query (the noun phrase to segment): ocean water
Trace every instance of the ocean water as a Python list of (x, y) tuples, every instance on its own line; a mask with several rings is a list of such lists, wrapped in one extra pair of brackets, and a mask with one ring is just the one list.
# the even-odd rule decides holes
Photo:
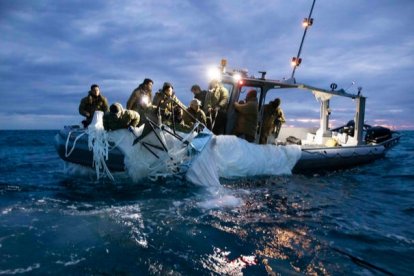
[(154, 182), (148, 180), (133, 184), (124, 174), (115, 175), (115, 183), (108, 179), (97, 180), (94, 174), (65, 165), (55, 151), (53, 143), (56, 131), (0, 131), (0, 275), (24, 274), (121, 275), (296, 275), (308, 274), (329, 275), (379, 275), (383, 274), (410, 275), (414, 274), (414, 131), (405, 131), (399, 144), (387, 153), (386, 158), (358, 168), (322, 174), (248, 178), (235, 181), (222, 181), (222, 187), (213, 193), (209, 190), (178, 179), (160, 179)]

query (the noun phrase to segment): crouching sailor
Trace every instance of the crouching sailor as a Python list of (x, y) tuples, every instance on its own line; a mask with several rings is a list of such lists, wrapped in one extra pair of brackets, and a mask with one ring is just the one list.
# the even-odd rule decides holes
[(122, 105), (119, 103), (115, 103), (110, 106), (110, 111), (105, 113), (103, 117), (103, 121), (104, 129), (108, 131), (109, 130), (114, 130), (126, 128), (130, 126), (135, 127), (139, 124), (140, 119), (140, 115), (136, 111), (123, 109)]

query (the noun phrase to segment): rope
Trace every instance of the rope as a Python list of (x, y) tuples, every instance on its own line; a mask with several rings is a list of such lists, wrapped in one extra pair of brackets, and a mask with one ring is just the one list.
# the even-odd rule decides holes
[(72, 153), (75, 148), (78, 138), (79, 140), (84, 134), (85, 136), (86, 132), (84, 132), (77, 136), (74, 141), (71, 149), (68, 154), (68, 146), (69, 142), (72, 132), (71, 130), (68, 134), (65, 145), (65, 157), (69, 157)]
[(109, 147), (108, 151), (111, 151), (120, 145), (123, 140), (125, 139), (126, 135), (123, 135), (118, 141), (114, 141), (112, 140), (110, 141), (114, 143), (114, 145)]

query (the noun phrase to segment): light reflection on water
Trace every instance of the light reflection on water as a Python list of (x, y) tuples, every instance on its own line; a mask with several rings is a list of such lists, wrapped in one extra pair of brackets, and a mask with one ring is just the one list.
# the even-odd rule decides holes
[[(255, 188), (248, 197), (242, 199), (247, 203), (236, 210), (227, 211), (223, 210), (213, 210), (209, 212), (211, 226), (220, 231), (233, 235), (245, 243), (252, 243), (250, 255), (256, 260), (255, 263), (260, 263), (264, 268), (267, 273), (272, 274), (276, 272), (293, 270), (298, 273), (315, 274), (325, 275), (329, 274), (323, 263), (320, 259), (320, 255), (326, 251), (326, 246), (323, 245), (316, 241), (308, 227), (296, 221), (303, 213), (304, 207), (307, 203), (288, 202), (288, 198), (269, 194), (268, 189), (269, 181), (265, 181), (264, 186)], [(221, 256), (223, 253), (219, 250), (219, 255), (216, 251), (213, 257)], [(220, 271), (225, 273), (226, 266)], [(237, 268), (244, 270), (245, 266)], [(291, 224), (293, 218), (295, 224)], [(229, 262), (221, 262), (226, 265)], [(268, 212), (270, 208), (273, 212)]]
[(206, 256), (201, 262), (204, 268), (212, 272), (217, 273), (221, 275), (243, 275), (242, 270), (249, 266), (257, 265), (257, 259), (253, 256), (244, 256), (242, 255), (234, 259), (229, 259), (230, 251), (224, 251), (218, 248), (214, 248), (214, 252)]

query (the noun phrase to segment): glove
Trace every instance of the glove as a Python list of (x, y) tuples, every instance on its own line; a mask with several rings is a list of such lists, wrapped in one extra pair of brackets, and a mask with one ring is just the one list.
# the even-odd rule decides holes
[(170, 112), (167, 110), (165, 110), (164, 113), (165, 118), (169, 118), (171, 116), (171, 112)]

